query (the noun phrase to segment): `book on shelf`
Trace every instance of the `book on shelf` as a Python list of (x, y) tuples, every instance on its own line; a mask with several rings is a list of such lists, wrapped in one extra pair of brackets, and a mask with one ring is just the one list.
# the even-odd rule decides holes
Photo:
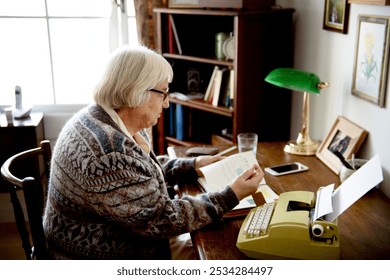
[(235, 79), (234, 73), (235, 75), (234, 69), (230, 69), (229, 86), (229, 108), (233, 108), (234, 104), (235, 92), (235, 82), (234, 77)]
[(175, 122), (176, 116), (176, 108), (175, 104), (170, 104), (169, 111), (169, 133), (168, 131), (169, 136), (175, 137), (176, 135), (176, 120)]
[(214, 87), (212, 101), (212, 105), (216, 107), (217, 106), (220, 104), (221, 88), (223, 91), (223, 88), (222, 83), (225, 75), (223, 74), (228, 70), (225, 68), (221, 69), (218, 69), (216, 75), (214, 79)]
[[(182, 50), (178, 34), (174, 20), (173, 16), (170, 13), (168, 20), (168, 26), (169, 30), (168, 31), (168, 36), (172, 36), (169, 39), (171, 40), (171, 44), (173, 44), (173, 39), (176, 44), (177, 50), (179, 54), (182, 54)], [(173, 33), (173, 37), (172, 35)], [(173, 48), (172, 49), (173, 51)]]
[(225, 68), (223, 72), (222, 73), (221, 87), (220, 90), (219, 99), (217, 104), (220, 106), (229, 107), (230, 95), (229, 90), (230, 92), (230, 81), (229, 83), (230, 75), (230, 69)]
[(234, 69), (230, 69), (223, 74), (225, 75), (223, 78), (221, 88), (221, 92), (222, 96), (219, 101), (219, 105), (228, 108), (233, 108), (234, 92)]
[[(231, 103), (231, 99), (232, 77), (232, 73), (230, 69), (226, 68), (222, 68), (222, 69), (217, 66), (215, 66), (213, 71), (203, 100), (215, 106), (223, 106), (229, 108)], [(234, 76), (234, 71), (233, 74)]]
[(184, 140), (187, 138), (189, 133), (188, 123), (188, 112), (186, 107), (180, 104), (171, 103), (169, 108), (169, 112), (167, 135), (168, 136), (175, 138), (179, 140)]
[(185, 132), (184, 131), (185, 127), (184, 120), (184, 109), (182, 105), (180, 104), (176, 104), (176, 108), (175, 113), (176, 119), (175, 117), (176, 122), (175, 129), (176, 127), (175, 133), (176, 131), (176, 138), (179, 140), (184, 140), (184, 136)]
[(175, 51), (174, 41), (173, 35), (174, 37), (172, 29), (171, 22), (170, 18), (168, 16), (167, 23), (167, 33), (168, 41), (167, 39), (168, 52), (171, 53), (175, 53)]
[(205, 93), (204, 100), (205, 101), (209, 102), (210, 98), (210, 97), (212, 94), (213, 86), (215, 77), (217, 72), (219, 68), (218, 66), (214, 66), (213, 72), (212, 72), (210, 80), (207, 88)]
[[(237, 153), (225, 158), (224, 159), (201, 168), (200, 169), (204, 176), (199, 178), (198, 181), (206, 192), (217, 192), (222, 190), (233, 182), (236, 177), (240, 175), (247, 169), (258, 163), (253, 151), (247, 151), (249, 152)], [(278, 196), (267, 184), (264, 178), (259, 185), (258, 192), (261, 192), (266, 203), (276, 200)], [(249, 208), (255, 207), (257, 204), (253, 196), (248, 196), (240, 201), (240, 202), (233, 210)]]
[(214, 92), (215, 86), (214, 87), (215, 83), (215, 75), (213, 79), (211, 82), (211, 87), (209, 95), (206, 101), (211, 104), (213, 99)]

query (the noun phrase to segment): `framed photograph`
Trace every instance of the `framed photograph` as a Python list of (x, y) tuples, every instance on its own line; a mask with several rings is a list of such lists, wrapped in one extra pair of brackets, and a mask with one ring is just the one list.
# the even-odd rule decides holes
[(333, 152), (337, 150), (345, 159), (350, 159), (352, 155), (357, 153), (361, 145), (364, 141), (368, 134), (368, 132), (362, 128), (347, 119), (343, 117), (339, 116), (333, 125), (330, 131), (324, 140), (321, 144), (316, 154), (317, 157), (328, 166), (331, 170), (338, 175), (342, 164), (340, 160)]
[(352, 94), (370, 102), (380, 107), (384, 107), (386, 90), (388, 66), (389, 64), (389, 17), (360, 15), (358, 17), (357, 38), (355, 50), (355, 55), (352, 86)]
[(325, 4), (323, 22), (323, 29), (327, 30), (341, 33), (346, 34), (348, 33), (349, 9), (349, 4), (347, 0), (325, 0)]

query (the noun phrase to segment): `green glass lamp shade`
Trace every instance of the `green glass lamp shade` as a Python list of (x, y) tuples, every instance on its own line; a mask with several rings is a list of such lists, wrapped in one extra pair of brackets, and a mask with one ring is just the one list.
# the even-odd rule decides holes
[(297, 69), (285, 68), (277, 68), (269, 73), (265, 79), (265, 81), (277, 86), (296, 91), (307, 92), (318, 94), (320, 93), (319, 85), (321, 82), (318, 76), (312, 73)]
[(302, 122), (301, 129), (296, 140), (291, 141), (285, 146), (284, 151), (290, 153), (300, 155), (314, 155), (319, 147), (320, 142), (311, 140), (309, 133), (309, 118), (310, 114), (309, 109), (310, 109), (309, 100), (310, 93), (319, 94), (320, 90), (329, 86), (328, 82), (321, 82), (318, 76), (312, 73), (297, 69), (285, 68), (277, 68), (269, 73), (265, 79), (265, 81), (277, 86), (295, 91), (303, 92), (303, 101)]

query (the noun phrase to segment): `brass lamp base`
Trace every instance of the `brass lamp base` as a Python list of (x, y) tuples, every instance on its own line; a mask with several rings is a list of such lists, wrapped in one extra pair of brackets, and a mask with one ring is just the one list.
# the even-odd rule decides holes
[(315, 154), (320, 144), (319, 142), (310, 140), (309, 142), (305, 143), (297, 143), (297, 141), (290, 141), (289, 143), (285, 145), (284, 150), (286, 152), (291, 154), (302, 155), (310, 156)]

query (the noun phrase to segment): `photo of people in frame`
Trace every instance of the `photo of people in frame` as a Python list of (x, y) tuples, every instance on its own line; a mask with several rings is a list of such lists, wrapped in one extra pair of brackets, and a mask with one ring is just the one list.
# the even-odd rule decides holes
[(342, 131), (338, 130), (335, 135), (333, 139), (328, 148), (328, 150), (332, 152), (337, 151), (339, 151), (343, 156), (344, 154), (351, 142), (352, 138), (349, 136), (343, 133)]
[(328, 18), (328, 22), (336, 24), (342, 24), (344, 19), (345, 9), (345, 1), (341, 0), (332, 0), (328, 1), (328, 11), (327, 16)]
[(347, 0), (325, 0), (325, 5), (323, 21), (323, 27), (324, 29), (336, 32), (344, 33), (344, 34), (348, 33), (349, 6), (350, 6)]

